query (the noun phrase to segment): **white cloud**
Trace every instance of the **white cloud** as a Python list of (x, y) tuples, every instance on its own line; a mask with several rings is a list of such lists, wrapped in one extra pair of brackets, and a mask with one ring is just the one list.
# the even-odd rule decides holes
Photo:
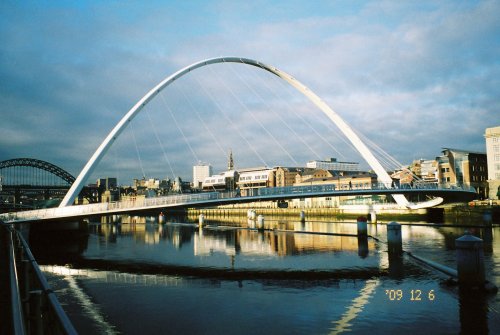
[[(313, 90), (353, 126), (401, 161), (438, 155), (442, 145), (481, 151), (484, 145), (483, 128), (496, 125), (499, 113), (500, 62), (498, 58), (500, 43), (500, 4), (496, 1), (483, 1), (476, 3), (437, 2), (399, 3), (390, 1), (365, 3), (349, 10), (335, 4), (324, 3), (313, 8), (300, 2), (266, 11), (259, 10), (262, 3), (247, 3), (245, 9), (226, 1), (213, 6), (204, 5), (190, 13), (190, 4), (170, 5), (160, 8), (130, 4), (124, 7), (104, 3), (90, 5), (84, 10), (67, 7), (19, 8), (14, 4), (2, 5), (5, 20), (0, 25), (0, 75), (5, 78), (0, 85), (2, 127), (10, 136), (2, 140), (2, 154), (7, 159), (26, 153), (46, 155), (39, 159), (68, 161), (60, 165), (74, 171), (78, 170), (117, 121), (141, 96), (162, 79), (178, 69), (198, 60), (223, 55), (236, 55), (260, 60), (288, 72)], [(207, 88), (227, 109), (228, 117), (236, 122), (230, 125), (196, 81), (187, 79), (183, 89), (165, 92), (168, 101), (173, 103), (183, 130), (205, 161), (212, 160), (222, 168), (225, 164), (224, 151), (231, 147), (242, 164), (261, 165), (244, 139), (232, 132), (239, 131), (266, 151), (272, 141), (261, 129), (248, 127), (256, 121), (213, 76), (214, 70), (228, 81), (235, 73), (216, 66), (213, 71), (200, 68), (195, 74), (200, 82), (210, 78), (211, 84)], [(339, 156), (289, 110), (293, 108), (308, 116), (312, 107), (296, 95), (277, 93), (283, 86), (275, 85), (270, 93), (261, 83), (269, 77), (244, 69), (242, 75), (270, 100), (267, 106), (251, 92), (239, 93), (260, 120), (271, 128), (276, 137), (285, 137), (283, 147), (297, 153), (298, 161), (316, 158), (277, 117), (273, 107), (285, 113), (295, 131), (300, 132), (319, 155)], [(180, 173), (189, 176), (193, 157), (160, 100), (151, 106), (153, 121)], [(144, 156), (153, 155), (151, 166), (163, 155), (157, 147), (148, 117), (137, 118), (138, 137), (145, 150)], [(347, 159), (353, 157), (346, 145), (331, 134), (334, 128), (321, 125), (317, 116), (311, 117), (322, 135), (344, 152)], [(221, 142), (215, 143), (179, 92), (188, 93), (195, 109)], [(129, 142), (123, 144), (125, 166), (134, 160), (135, 150)], [(287, 159), (280, 149), (264, 154), (267, 160)], [(276, 100), (274, 94), (294, 101), (287, 104)], [(235, 92), (249, 90), (240, 83)], [(44, 147), (44, 151), (32, 149), (37, 143)], [(103, 162), (103, 167), (113, 164)]]

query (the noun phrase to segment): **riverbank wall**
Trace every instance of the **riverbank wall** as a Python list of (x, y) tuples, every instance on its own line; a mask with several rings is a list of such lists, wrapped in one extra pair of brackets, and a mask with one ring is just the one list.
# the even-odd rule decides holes
[(234, 207), (192, 208), (182, 210), (185, 215), (192, 219), (196, 219), (200, 214), (204, 215), (206, 219), (213, 220), (224, 218), (246, 218), (249, 210), (254, 210), (257, 215), (263, 215), (268, 218), (272, 218), (292, 220), (299, 220), (302, 211), (306, 218), (317, 218), (325, 221), (325, 219), (338, 221), (347, 220), (354, 220), (360, 216), (365, 216), (370, 222), (411, 221), (421, 221), (439, 223), (451, 223), (467, 221), (471, 223), (475, 223), (480, 224), (484, 222), (500, 223), (500, 206), (478, 206), (460, 205), (441, 207), (413, 210), (399, 207), (391, 204), (385, 205), (348, 205), (331, 208), (326, 207), (318, 208), (287, 208), (265, 207), (257, 205), (254, 206)]

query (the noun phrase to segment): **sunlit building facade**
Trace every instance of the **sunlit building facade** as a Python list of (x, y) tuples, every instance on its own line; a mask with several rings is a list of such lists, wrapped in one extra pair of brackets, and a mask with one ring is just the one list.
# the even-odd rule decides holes
[(251, 169), (238, 170), (239, 174), (237, 186), (240, 190), (242, 196), (249, 196), (256, 195), (259, 188), (270, 187), (276, 187), (275, 179), (275, 175), (276, 169), (272, 168), (249, 168)]
[(443, 148), (443, 155), (436, 158), (439, 164), (439, 179), (442, 184), (459, 185), (474, 187), (479, 198), (483, 199), (487, 197), (487, 161), (485, 153), (468, 151), (464, 150), (447, 148)]
[(490, 199), (500, 199), (500, 126), (497, 127), (487, 128), (485, 132), (486, 150), (487, 157), (488, 175), (488, 190), (489, 188), (488, 197)]
[(213, 172), (212, 171), (212, 166), (209, 164), (204, 164), (200, 163), (197, 165), (193, 166), (193, 188), (202, 188), (202, 184), (204, 180), (208, 177), (212, 176)]

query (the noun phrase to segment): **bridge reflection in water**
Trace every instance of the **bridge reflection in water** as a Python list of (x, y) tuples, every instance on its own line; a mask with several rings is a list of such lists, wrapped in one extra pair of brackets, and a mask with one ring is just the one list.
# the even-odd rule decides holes
[[(98, 323), (100, 331), (149, 334), (158, 333), (235, 333), (247, 334), (261, 332), (277, 334), (302, 333), (365, 333), (374, 329), (381, 332), (433, 332), (437, 327), (445, 333), (455, 333), (474, 325), (493, 332), (500, 327), (497, 302), (485, 300), (471, 302), (451, 288), (442, 285), (445, 278), (406, 257), (391, 265), (384, 243), (368, 238), (364, 246), (355, 236), (356, 226), (354, 222), (299, 222), (265, 219), (268, 230), (261, 232), (249, 228), (244, 220), (219, 226), (217, 222), (211, 220), (203, 230), (181, 218), (169, 218), (167, 224), (158, 224), (155, 217), (118, 216), (101, 218), (101, 222), (90, 222), (88, 232), (67, 241), (59, 250), (40, 234), (32, 235), (34, 253), (51, 280), (60, 282), (60, 300), (80, 306), (81, 312), (73, 315), (82, 324)], [(464, 232), (462, 227), (449, 228), (411, 225), (403, 227), (404, 248), (454, 268), (454, 252), (449, 243)], [(488, 277), (498, 284), (500, 276), (492, 265), (497, 261), (495, 244), (493, 240), (485, 254)], [(385, 226), (370, 224), (368, 234), (385, 240)], [(500, 236), (498, 228), (490, 228), (488, 233), (485, 229), (476, 229), (479, 236)], [(402, 297), (399, 301), (386, 294), (388, 290), (400, 290)], [(421, 301), (411, 300), (412, 291), (421, 293)]]

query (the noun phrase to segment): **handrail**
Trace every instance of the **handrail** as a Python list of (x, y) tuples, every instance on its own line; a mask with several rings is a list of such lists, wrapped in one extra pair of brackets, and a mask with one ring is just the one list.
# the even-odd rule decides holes
[(65, 334), (77, 334), (71, 322), (62, 308), (54, 292), (51, 290), (49, 285), (39, 266), (34, 257), (26, 241), (20, 234), (16, 232), (17, 235), (22, 245), (25, 256), (30, 263), (31, 263), (32, 269), (39, 284), (40, 284), (40, 288), (46, 296), (48, 300), (50, 305), (54, 312), (59, 325), (62, 329)]
[[(13, 333), (17, 335), (31, 333), (44, 334), (48, 331), (52, 334), (67, 334), (72, 335), (77, 333), (71, 322), (62, 308), (55, 294), (51, 289), (46, 279), (36, 261), (25, 239), (10, 225), (6, 224), (0, 220), (0, 228), (5, 228), (8, 233), (9, 261), (11, 296), (12, 322)], [(19, 277), (19, 273), (25, 277)], [(20, 300), (22, 296), (24, 300)]]
[(13, 331), (15, 335), (21, 335), (26, 334), (26, 330), (24, 322), (24, 314), (22, 308), (17, 270), (15, 253), (13, 243), (13, 233), (11, 229), (8, 229), (8, 246), (10, 282), (10, 290), (12, 318), (12, 325)]

